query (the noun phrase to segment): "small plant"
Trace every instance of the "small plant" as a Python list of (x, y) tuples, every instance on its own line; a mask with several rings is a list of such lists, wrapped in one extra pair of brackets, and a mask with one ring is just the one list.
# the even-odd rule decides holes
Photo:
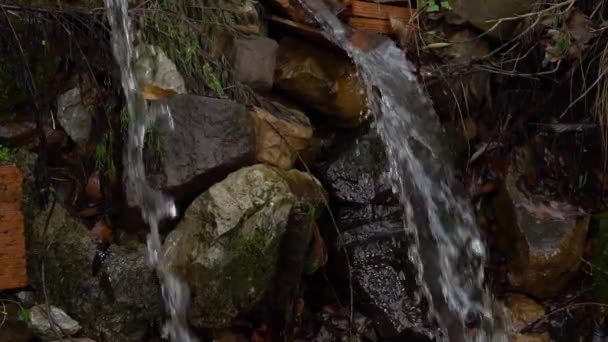
[(12, 163), (14, 162), (16, 150), (0, 145), (0, 164), (7, 164)]
[(114, 164), (112, 151), (113, 147), (113, 131), (107, 131), (104, 135), (101, 141), (97, 145), (95, 151), (96, 165), (98, 169), (103, 171), (108, 178), (113, 179), (116, 175), (116, 169)]
[(441, 1), (433, 0), (425, 0), (421, 2), (422, 7), (428, 12), (431, 13), (439, 12), (441, 10), (451, 10), (452, 8), (448, 0), (439, 0)]
[(14, 300), (8, 299), (4, 299), (0, 298), (0, 328), (2, 327), (8, 315), (8, 311), (6, 309), (6, 304), (9, 303), (16, 304), (19, 308), (18, 314), (24, 322), (29, 323), (31, 318), (31, 310), (23, 307), (20, 302)]

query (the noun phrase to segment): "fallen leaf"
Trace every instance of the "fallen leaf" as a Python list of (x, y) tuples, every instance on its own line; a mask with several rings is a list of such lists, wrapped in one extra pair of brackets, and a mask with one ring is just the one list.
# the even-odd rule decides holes
[(152, 100), (150, 101), (159, 100), (175, 95), (177, 92), (171, 89), (164, 89), (153, 85), (147, 84), (144, 87), (143, 91), (143, 95), (146, 100)]

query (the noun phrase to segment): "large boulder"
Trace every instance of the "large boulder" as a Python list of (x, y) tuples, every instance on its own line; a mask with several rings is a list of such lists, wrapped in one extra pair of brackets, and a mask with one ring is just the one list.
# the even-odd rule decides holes
[(313, 108), (341, 125), (353, 126), (359, 123), (366, 108), (366, 102), (363, 88), (357, 78), (355, 68), (347, 57), (327, 51), (322, 51), (308, 43), (291, 38), (285, 38), (280, 42), (275, 75), (275, 87), (284, 92), (295, 101)]
[(149, 145), (155, 149), (148, 153), (147, 164), (149, 179), (152, 185), (175, 196), (178, 202), (188, 203), (210, 186), (224, 178), (227, 174), (240, 168), (254, 163), (256, 154), (255, 131), (253, 121), (245, 106), (230, 100), (178, 94), (166, 100), (173, 119), (174, 129), (157, 127), (158, 143)]
[[(168, 235), (164, 247), (169, 268), (185, 279), (190, 287), (192, 300), (189, 315), (192, 323), (197, 326), (227, 326), (237, 314), (252, 309), (263, 297), (272, 284), (278, 262), (279, 247), (294, 208), (307, 208), (309, 218), (299, 223), (303, 229), (311, 229), (316, 211), (323, 201), (324, 193), (319, 183), (311, 176), (295, 170), (287, 172), (268, 166), (259, 164), (237, 170), (222, 181), (214, 185), (191, 204), (177, 228)], [(305, 246), (310, 241), (301, 241)]]
[(150, 325), (160, 321), (163, 316), (162, 300), (158, 283), (153, 272), (146, 264), (146, 248), (142, 243), (129, 246), (112, 245), (106, 252), (105, 261), (98, 272), (93, 273), (93, 266), (96, 253), (96, 245), (92, 240), (86, 227), (74, 219), (58, 202), (56, 206), (36, 212), (34, 223), (29, 226), (28, 272), (40, 303), (46, 302), (42, 291), (46, 290), (49, 303), (60, 307), (81, 324), (87, 334), (108, 341), (135, 341), (141, 339)]
[(364, 315), (373, 319), (381, 337), (386, 338), (431, 340), (432, 332), (431, 324), (427, 320), (428, 306), (418, 285), (416, 268), (408, 257), (408, 250), (412, 242), (405, 232), (401, 218), (403, 213), (398, 200), (392, 193), (390, 185), (384, 177), (387, 164), (382, 144), (378, 137), (373, 135), (367, 135), (350, 144), (323, 168), (323, 178), (332, 197), (337, 206), (337, 223), (342, 233), (337, 239), (338, 248), (346, 250), (350, 258), (352, 283), (355, 291), (355, 303)]
[(590, 217), (579, 208), (552, 200), (540, 195), (531, 195), (526, 189), (525, 180), (532, 162), (532, 154), (529, 148), (516, 148), (517, 162), (510, 165), (503, 183), (492, 201), (493, 211), (498, 225), (497, 236), (498, 248), (506, 258), (509, 283), (513, 288), (536, 297), (545, 298), (559, 294), (576, 273), (580, 265), (585, 244)]

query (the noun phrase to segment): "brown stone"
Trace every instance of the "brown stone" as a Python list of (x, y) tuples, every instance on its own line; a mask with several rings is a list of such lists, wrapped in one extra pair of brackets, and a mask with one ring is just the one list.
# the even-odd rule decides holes
[(28, 282), (26, 267), (26, 257), (24, 227), (24, 217), (22, 211), (22, 187), (23, 177), (21, 172), (15, 165), (4, 165), (0, 167), (0, 290), (12, 289), (26, 286)]
[(305, 42), (288, 37), (281, 40), (277, 60), (274, 84), (277, 89), (281, 91), (291, 99), (301, 104), (312, 108), (334, 120), (338, 124), (345, 126), (356, 126), (361, 122), (366, 106), (366, 99), (363, 88), (357, 76), (355, 67), (347, 57), (328, 50), (321, 50)]
[(521, 294), (511, 294), (506, 297), (505, 303), (511, 314), (511, 322), (512, 324), (510, 334), (513, 342), (550, 342), (550, 337), (548, 332), (526, 334), (520, 333), (521, 329), (543, 317), (546, 314), (544, 308), (533, 300)]
[(583, 253), (589, 224), (590, 216), (580, 209), (566, 203), (561, 203), (544, 196), (524, 193), (518, 185), (525, 181), (525, 177), (532, 177), (529, 170), (534, 170), (534, 166), (524, 166), (534, 164), (529, 147), (517, 148), (515, 154), (518, 161), (509, 167), (503, 183), (492, 201), (492, 205), (498, 228), (496, 232), (497, 247), (506, 258), (507, 274), (511, 288), (538, 298), (548, 298), (559, 294), (578, 271)]
[(308, 118), (302, 113), (296, 110), (290, 110), (275, 102), (275, 105), (278, 110), (273, 114), (266, 110), (256, 107), (251, 112), (253, 119), (256, 132), (256, 157), (257, 161), (275, 166), (284, 169), (290, 169), (298, 158), (298, 154), (304, 150), (309, 144), (312, 138), (313, 132)]

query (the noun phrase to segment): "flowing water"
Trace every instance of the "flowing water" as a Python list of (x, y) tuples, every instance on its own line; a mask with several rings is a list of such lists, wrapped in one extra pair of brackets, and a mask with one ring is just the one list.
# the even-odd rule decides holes
[[(375, 129), (383, 141), (389, 162), (389, 175), (394, 192), (397, 193), (404, 208), (404, 228), (414, 236), (414, 244), (410, 251), (410, 256), (419, 269), (419, 282), (434, 309), (430, 314), (438, 322), (441, 330), (437, 340), (462, 341), (508, 341), (500, 329), (499, 310), (493, 309), (493, 303), (483, 285), (485, 250), (469, 202), (457, 190), (448, 149), (442, 142), (442, 128), (430, 102), (421, 90), (414, 74), (414, 67), (406, 58), (404, 52), (389, 39), (356, 33), (343, 24), (330, 10), (323, 0), (298, 0), (318, 21), (328, 39), (346, 51), (355, 63), (361, 80), (365, 86), (369, 110), (375, 117)], [(477, 323), (480, 329), (474, 336), (466, 327)]]
[(164, 332), (173, 342), (193, 342), (198, 340), (188, 330), (186, 314), (189, 302), (189, 289), (177, 276), (168, 270), (164, 257), (158, 227), (159, 223), (162, 219), (175, 217), (177, 213), (175, 205), (171, 198), (147, 185), (143, 157), (144, 138), (147, 129), (158, 120), (165, 118), (172, 127), (171, 116), (168, 107), (156, 104), (148, 106), (144, 98), (133, 69), (136, 58), (134, 47), (134, 34), (131, 21), (128, 15), (128, 0), (105, 0), (108, 20), (111, 28), (111, 37), (113, 53), (120, 68), (122, 85), (129, 116), (128, 136), (123, 158), (126, 191), (129, 204), (140, 206), (142, 218), (150, 227), (150, 232), (147, 239), (149, 263), (155, 269), (161, 284), (162, 294), (166, 310), (170, 319), (164, 326)]
[[(442, 145), (441, 127), (431, 105), (421, 90), (414, 75), (414, 68), (406, 59), (403, 52), (389, 39), (374, 40), (356, 35), (339, 21), (321, 0), (299, 0), (317, 18), (327, 37), (350, 54), (366, 87), (369, 111), (375, 115), (375, 128), (384, 142), (390, 166), (389, 176), (405, 210), (404, 228), (416, 238), (410, 253), (411, 258), (419, 268), (419, 281), (434, 309), (430, 314), (438, 322), (442, 331), (437, 340), (462, 341), (507, 341), (506, 337), (497, 329), (499, 325), (488, 294), (483, 285), (485, 253), (469, 203), (455, 189), (455, 181), (446, 146)], [(196, 341), (187, 328), (186, 312), (189, 301), (188, 287), (168, 270), (163, 255), (158, 226), (160, 220), (177, 215), (175, 205), (169, 197), (147, 185), (143, 161), (144, 132), (158, 119), (171, 119), (168, 108), (157, 105), (148, 106), (143, 97), (132, 67), (136, 58), (133, 46), (134, 36), (127, 10), (127, 0), (105, 0), (112, 33), (112, 48), (121, 71), (121, 78), (129, 115), (128, 139), (124, 156), (125, 182), (129, 203), (140, 206), (142, 216), (151, 229), (148, 238), (149, 263), (155, 268), (160, 281), (165, 306), (170, 319), (164, 327), (171, 341)], [(466, 323), (481, 321), (481, 330), (473, 336), (466, 333)]]

